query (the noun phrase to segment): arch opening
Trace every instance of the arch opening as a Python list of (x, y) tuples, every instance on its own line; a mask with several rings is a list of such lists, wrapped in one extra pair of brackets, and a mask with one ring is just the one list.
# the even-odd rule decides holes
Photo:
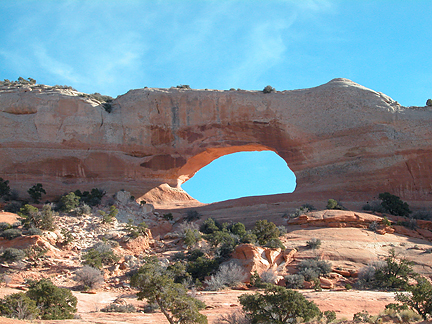
[(243, 150), (233, 153), (223, 154), (201, 168), (185, 181), (179, 177), (179, 184), (190, 196), (203, 203), (210, 203), (250, 196), (257, 196), (287, 193), (291, 193), (295, 190), (296, 184), (296, 177), (287, 164), (274, 150), (263, 149), (258, 151), (248, 150)]

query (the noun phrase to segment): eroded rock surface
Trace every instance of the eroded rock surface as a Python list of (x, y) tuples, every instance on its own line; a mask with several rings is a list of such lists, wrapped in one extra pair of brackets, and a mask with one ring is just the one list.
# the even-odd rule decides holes
[(2, 159), (0, 175), (23, 193), (32, 185), (38, 182), (43, 183), (49, 194), (61, 193), (79, 188), (84, 191), (98, 186), (112, 193), (124, 188), (137, 198), (164, 183), (174, 187), (193, 176), (196, 171), (222, 155), (239, 151), (274, 150), (284, 159), (297, 176), (297, 188), (291, 199), (300, 196), (304, 199), (327, 199), (331, 197), (345, 201), (365, 201), (380, 192), (388, 191), (407, 200), (432, 201), (432, 132), (431, 128), (432, 112), (428, 107), (407, 108), (381, 93), (373, 91), (346, 79), (336, 79), (314, 88), (265, 94), (261, 91), (234, 91), (171, 89), (142, 89), (132, 90), (113, 101), (111, 113), (105, 110), (102, 104), (71, 90), (61, 90), (4, 88), (0, 89), (0, 152)]

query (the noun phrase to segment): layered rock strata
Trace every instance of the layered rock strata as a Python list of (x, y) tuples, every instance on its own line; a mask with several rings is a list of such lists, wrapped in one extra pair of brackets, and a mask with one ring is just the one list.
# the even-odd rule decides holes
[(366, 88), (346, 79), (336, 79), (315, 88), (269, 93), (258, 91), (233, 91), (147, 88), (132, 90), (114, 100), (111, 105), (111, 112), (107, 112), (102, 104), (72, 90), (61, 90), (43, 87), (0, 88), (0, 154), (1, 158), (0, 177), (10, 180), (11, 186), (23, 192), (39, 181), (50, 195), (56, 195), (70, 190), (100, 187), (112, 193), (124, 188), (137, 198), (164, 183), (174, 187), (191, 178), (198, 170), (220, 156), (240, 151), (271, 150), (280, 155), (294, 172), (297, 179), (297, 188), (290, 198), (281, 195), (281, 201), (301, 196), (303, 200), (336, 198), (345, 201), (367, 201), (380, 192), (388, 191), (407, 200), (432, 201), (432, 111), (429, 107), (404, 108), (386, 95)]

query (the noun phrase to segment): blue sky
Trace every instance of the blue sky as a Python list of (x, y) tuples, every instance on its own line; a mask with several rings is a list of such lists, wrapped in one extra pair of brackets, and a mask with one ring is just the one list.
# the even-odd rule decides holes
[(422, 105), (432, 96), (431, 24), (432, 0), (360, 0), (317, 0), (209, 1), (201, 0), (157, 1), (63, 0), (11, 1), (2, 0), (0, 4), (0, 79), (16, 80), (19, 76), (35, 78), (38, 83), (68, 85), (87, 93), (97, 92), (115, 97), (133, 88), (152, 87), (169, 87), (188, 83), (192, 88), (235, 89), (261, 90), (268, 84), (279, 90), (297, 89), (317, 86), (337, 77), (345, 77), (369, 88), (385, 93), (405, 106)]

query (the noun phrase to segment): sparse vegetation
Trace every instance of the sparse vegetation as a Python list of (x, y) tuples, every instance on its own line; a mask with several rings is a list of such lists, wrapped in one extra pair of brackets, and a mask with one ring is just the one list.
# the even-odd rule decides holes
[(407, 203), (402, 201), (399, 197), (391, 194), (387, 192), (383, 193), (380, 193), (379, 196), (380, 201), (381, 199), (381, 204), (384, 209), (389, 213), (393, 215), (400, 216), (408, 216), (411, 212)]
[(22, 234), (21, 230), (13, 228), (9, 228), (11, 229), (4, 230), (0, 235), (0, 236), (5, 238), (9, 240), (15, 239), (16, 238), (22, 236)]
[(255, 224), (252, 230), (252, 232), (257, 238), (259, 244), (261, 245), (265, 245), (269, 240), (274, 239), (279, 237), (280, 233), (279, 229), (277, 227), (273, 222), (269, 222), (266, 220), (260, 220), (255, 223)]
[(37, 183), (37, 184), (28, 189), (28, 191), (27, 191), (31, 198), (33, 199), (34, 203), (38, 204), (39, 203), (42, 196), (42, 194), (46, 194), (46, 192), (44, 188), (43, 190), (43, 186), (41, 183)]
[(312, 239), (306, 242), (308, 248), (313, 250), (318, 249), (321, 247), (321, 241), (320, 239), (312, 238)]
[(207, 317), (198, 312), (205, 307), (204, 303), (188, 295), (186, 290), (182, 284), (175, 283), (169, 271), (161, 265), (156, 257), (146, 257), (142, 266), (138, 271), (131, 279), (131, 285), (139, 289), (137, 295), (140, 300), (145, 299), (150, 303), (156, 303), (160, 308), (162, 312), (170, 323), (207, 323)]
[(432, 285), (427, 279), (423, 277), (417, 276), (416, 278), (417, 284), (408, 286), (407, 291), (410, 293), (396, 293), (396, 300), (406, 305), (419, 314), (426, 321), (430, 315), (432, 317)]
[(62, 196), (60, 200), (60, 209), (65, 212), (68, 213), (70, 212), (79, 206), (80, 201), (80, 197), (75, 194), (74, 192), (71, 192), (67, 194)]
[(268, 85), (263, 89), (263, 93), (269, 93), (276, 92), (276, 89), (269, 85)]
[(288, 275), (285, 277), (286, 287), (286, 288), (293, 289), (299, 289), (304, 287), (304, 276), (300, 274), (291, 274), (293, 275)]
[(110, 265), (118, 262), (119, 258), (114, 253), (110, 245), (102, 243), (98, 243), (95, 247), (90, 249), (90, 250), (83, 254), (82, 259), (84, 260), (83, 263), (90, 266), (94, 268), (101, 269), (103, 265)]
[(3, 180), (3, 178), (0, 178), (0, 198), (6, 197), (9, 196), (10, 193), (9, 180)]
[(131, 304), (125, 304), (123, 305), (112, 303), (101, 309), (102, 312), (109, 312), (128, 313), (133, 313), (137, 311), (135, 307)]
[(21, 292), (5, 296), (3, 299), (0, 299), (0, 315), (11, 318), (16, 318), (22, 320), (32, 320), (38, 317), (40, 313), (35, 300), (30, 299), (25, 293)]
[(327, 209), (342, 210), (346, 210), (346, 208), (340, 203), (334, 199), (329, 199), (326, 206)]
[(306, 281), (310, 281), (314, 279), (318, 278), (322, 275), (324, 275), (328, 274), (331, 270), (331, 263), (327, 261), (321, 260), (312, 259), (308, 259), (300, 262), (298, 266), (299, 271), (298, 274), (302, 275)]
[(100, 270), (90, 266), (86, 265), (85, 265), (75, 273), (75, 280), (80, 283), (84, 284), (84, 289), (91, 288), (89, 289), (95, 288), (99, 285), (104, 282), (104, 278)]
[(69, 289), (56, 287), (49, 279), (43, 279), (38, 281), (31, 281), (29, 284), (29, 288), (26, 294), (29, 298), (35, 301), (37, 306), (41, 312), (41, 318), (45, 320), (66, 319), (71, 319), (76, 312), (77, 298), (75, 298)]
[(148, 227), (146, 223), (144, 221), (137, 225), (134, 225), (132, 219), (129, 219), (127, 224), (125, 226), (125, 230), (129, 232), (129, 236), (135, 239), (136, 238), (140, 236), (147, 235), (147, 231), (146, 233)]
[(6, 248), (3, 252), (2, 257), (4, 260), (13, 262), (14, 261), (18, 261), (24, 259), (26, 256), (25, 252), (23, 250), (15, 248)]
[(114, 222), (119, 211), (118, 210), (113, 204), (109, 209), (109, 212), (107, 213), (101, 210), (99, 210), (99, 213), (102, 217), (102, 223), (105, 224), (110, 224)]
[(207, 289), (210, 290), (218, 290), (222, 289), (226, 287), (231, 287), (237, 285), (245, 280), (246, 274), (244, 270), (241, 266), (234, 262), (229, 262), (229, 263), (221, 265), (217, 273), (204, 282), (208, 286)]
[(301, 294), (295, 291), (277, 286), (271, 285), (266, 288), (263, 294), (259, 293), (251, 294), (244, 294), (239, 297), (239, 300), (244, 312), (251, 318), (252, 323), (291, 323), (295, 322), (297, 318), (302, 318), (305, 322), (319, 316), (321, 313), (319, 309), (314, 302), (308, 300)]

